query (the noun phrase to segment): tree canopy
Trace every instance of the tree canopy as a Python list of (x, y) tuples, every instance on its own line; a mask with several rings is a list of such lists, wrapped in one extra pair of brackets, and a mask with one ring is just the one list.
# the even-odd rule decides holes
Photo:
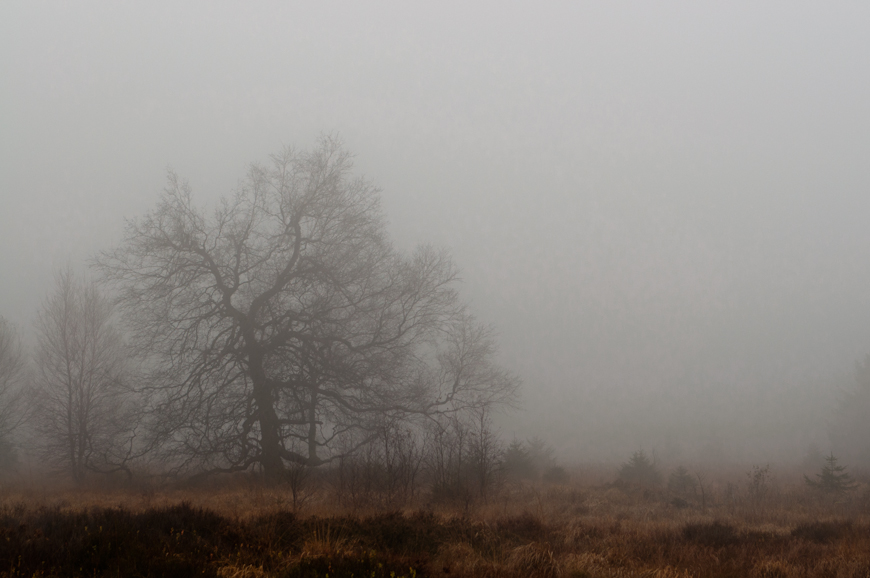
[(458, 299), (456, 266), (446, 253), (424, 245), (408, 256), (397, 251), (388, 240), (377, 187), (352, 174), (351, 157), (335, 139), (326, 137), (312, 151), (283, 150), (266, 165), (252, 164), (233, 197), (224, 198), (211, 212), (195, 207), (189, 185), (172, 172), (158, 206), (147, 216), (129, 223), (121, 246), (97, 258), (97, 265), (119, 292), (121, 305), (133, 331), (135, 344), (153, 369), (145, 386), (150, 394), (151, 428), (178, 467), (212, 471), (236, 471), (260, 465), (269, 477), (280, 473), (288, 461), (306, 465), (322, 464), (366, 441), (385, 420), (422, 418), (512, 401), (519, 381), (494, 363), (495, 345), (490, 329), (477, 323)]

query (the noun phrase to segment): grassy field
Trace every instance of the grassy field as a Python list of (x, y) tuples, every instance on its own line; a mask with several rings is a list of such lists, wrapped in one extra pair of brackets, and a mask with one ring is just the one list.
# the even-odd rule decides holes
[(327, 486), (313, 483), (306, 493), (307, 501), (294, 512), (287, 488), (240, 480), (198, 488), (67, 490), (9, 485), (0, 490), (0, 576), (48, 576), (401, 577), (447, 576), (454, 577), (623, 577), (634, 576), (663, 577), (866, 577), (870, 576), (870, 505), (865, 485), (841, 498), (821, 497), (810, 492), (799, 480), (768, 485), (761, 494), (745, 483), (707, 483), (703, 493), (679, 496), (660, 490), (610, 484), (575, 472), (571, 482), (562, 485), (506, 484), (485, 502), (432, 503), (425, 494), (400, 507), (376, 495), (365, 505), (341, 506)]

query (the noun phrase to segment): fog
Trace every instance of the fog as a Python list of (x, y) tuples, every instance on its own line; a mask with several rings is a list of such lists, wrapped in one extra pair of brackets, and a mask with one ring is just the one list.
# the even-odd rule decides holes
[(170, 166), (188, 180), (203, 205), (230, 193), (250, 162), (263, 160), (286, 144), (307, 148), (323, 133), (338, 134), (355, 157), (356, 170), (378, 183), (394, 242), (405, 249), (427, 241), (449, 249), (462, 270), (462, 293), (477, 315), (498, 330), (502, 363), (523, 378), (521, 410), (499, 417), (503, 438), (541, 436), (568, 461), (621, 460), (638, 447), (667, 459), (797, 460), (810, 444), (829, 448), (827, 429), (843, 389), (851, 387), (854, 363), (870, 351), (870, 107), (870, 7), (856, 4), (765, 3), (592, 3), (546, 6), (494, 3), (330, 3), (316, 6), (299, 3), (18, 3), (0, 7), (0, 311), (27, 333), (57, 267), (83, 261), (118, 242), (125, 223), (155, 206)]

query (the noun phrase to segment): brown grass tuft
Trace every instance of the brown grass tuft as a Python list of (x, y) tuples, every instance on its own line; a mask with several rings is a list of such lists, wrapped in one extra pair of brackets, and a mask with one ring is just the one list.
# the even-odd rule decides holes
[(464, 542), (446, 544), (441, 548), (432, 564), (433, 571), (437, 574), (456, 576), (472, 576), (491, 573), (493, 569), (493, 564), (487, 560), (469, 544)]
[(327, 524), (318, 524), (315, 528), (312, 536), (304, 541), (301, 552), (301, 558), (338, 558), (346, 556), (352, 556), (358, 548), (358, 540), (346, 537), (341, 530), (334, 528)]
[(508, 556), (507, 567), (512, 574), (520, 576), (534, 576), (542, 578), (561, 578), (563, 574), (563, 567), (555, 557), (549, 544), (537, 542), (533, 542), (528, 544), (514, 548)]
[(791, 565), (781, 560), (762, 560), (753, 570), (752, 575), (758, 578), (787, 578), (800, 575), (800, 569), (792, 567)]
[(263, 570), (263, 566), (244, 565), (240, 566), (229, 565), (221, 567), (216, 570), (217, 575), (221, 578), (264, 578), (269, 575)]

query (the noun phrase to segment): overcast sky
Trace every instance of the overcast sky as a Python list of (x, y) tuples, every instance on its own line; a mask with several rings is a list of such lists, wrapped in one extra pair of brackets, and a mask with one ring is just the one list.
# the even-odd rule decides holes
[(870, 350), (870, 6), (862, 3), (639, 2), (555, 3), (323, 3), (238, 2), (46, 3), (3, 2), (0, 18), (0, 313), (28, 331), (58, 265), (78, 263), (119, 241), (125, 218), (139, 217), (155, 205), (169, 166), (188, 179), (203, 205), (231, 192), (249, 162), (265, 159), (284, 145), (311, 146), (321, 132), (338, 133), (355, 156), (357, 169), (380, 185), (393, 239), (403, 248), (425, 241), (450, 248), (463, 271), (463, 292), (479, 316), (499, 329), (504, 363), (524, 378), (524, 411), (504, 421), (504, 437), (541, 435), (575, 459), (617, 459), (638, 446), (680, 459), (719, 449), (728, 456), (766, 457), (775, 447), (794, 452), (814, 441), (825, 448), (825, 420), (856, 361)]

